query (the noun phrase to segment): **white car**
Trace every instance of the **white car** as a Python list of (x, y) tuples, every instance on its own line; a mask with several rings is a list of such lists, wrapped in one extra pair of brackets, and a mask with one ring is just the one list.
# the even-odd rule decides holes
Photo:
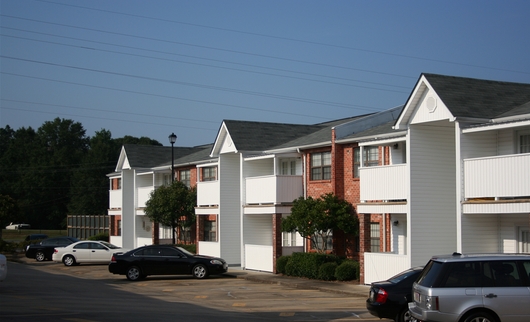
[(29, 229), (32, 227), (28, 224), (13, 224), (11, 221), (10, 225), (6, 226), (5, 228), (8, 230), (14, 230), (25, 229)]
[(116, 253), (126, 252), (127, 250), (104, 241), (80, 241), (64, 247), (59, 247), (54, 249), (54, 253), (52, 255), (52, 260), (55, 262), (61, 262), (66, 266), (71, 266), (83, 263), (97, 263), (106, 264), (110, 263), (113, 254)]
[(7, 260), (5, 255), (0, 254), (0, 281), (6, 280), (5, 279), (7, 275)]

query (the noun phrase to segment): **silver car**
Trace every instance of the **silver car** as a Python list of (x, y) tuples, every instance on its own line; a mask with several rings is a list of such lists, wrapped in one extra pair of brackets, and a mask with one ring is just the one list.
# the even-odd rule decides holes
[(524, 322), (530, 321), (530, 254), (472, 254), (464, 255), (455, 253), (451, 255), (435, 256), (429, 261), (413, 286), (413, 302), (409, 303), (409, 310), (412, 316), (412, 320), (423, 321), (456, 322)]

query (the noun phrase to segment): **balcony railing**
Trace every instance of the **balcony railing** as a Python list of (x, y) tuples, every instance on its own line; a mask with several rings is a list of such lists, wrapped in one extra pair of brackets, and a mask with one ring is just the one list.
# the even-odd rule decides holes
[(408, 177), (407, 164), (399, 164), (397, 165), (392, 165), (360, 168), (360, 186), (361, 184), (360, 198), (362, 202), (377, 200), (378, 201), (403, 200), (408, 199), (408, 191), (409, 181)]
[(464, 190), (464, 195), (466, 199), (479, 198), (511, 198), (526, 197), (530, 196), (530, 154), (521, 154), (469, 159), (464, 160), (465, 181)]
[(207, 181), (203, 182), (197, 182), (197, 202), (198, 206), (204, 206), (219, 205), (220, 201), (220, 186), (219, 181)]
[(246, 204), (276, 204), (289, 203), (303, 195), (303, 181), (302, 176), (263, 176), (246, 178)]
[(373, 253), (368, 252), (364, 253), (365, 273), (365, 278), (364, 283), (367, 284), (378, 281), (385, 280), (409, 268), (410, 268), (408, 257), (405, 255), (400, 255), (389, 253)]
[(153, 186), (148, 186), (150, 187), (143, 187), (137, 188), (137, 206), (138, 208), (142, 208), (146, 206), (146, 202), (150, 199), (150, 195), (154, 188)]
[(119, 190), (109, 190), (109, 208), (112, 209), (117, 209), (122, 208), (122, 191), (121, 189)]

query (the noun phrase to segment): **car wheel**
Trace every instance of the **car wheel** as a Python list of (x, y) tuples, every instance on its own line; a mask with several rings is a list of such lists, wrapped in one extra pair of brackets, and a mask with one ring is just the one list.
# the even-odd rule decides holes
[(73, 266), (77, 263), (76, 262), (75, 258), (71, 255), (67, 255), (63, 257), (63, 264), (66, 266)]
[(395, 320), (397, 322), (407, 322), (411, 321), (411, 315), (409, 310), (408, 307), (400, 311), (400, 312), (397, 316)]
[(142, 274), (140, 269), (136, 266), (132, 266), (127, 269), (126, 274), (127, 279), (131, 281), (136, 281), (141, 279), (145, 277), (146, 276)]
[(208, 276), (208, 272), (206, 267), (202, 264), (199, 264), (193, 267), (192, 273), (195, 278), (200, 279), (206, 278)]
[(497, 319), (489, 313), (487, 312), (480, 311), (471, 314), (465, 318), (464, 322), (497, 322)]
[(35, 255), (35, 257), (36, 261), (40, 262), (45, 260), (45, 254), (41, 251), (37, 251)]

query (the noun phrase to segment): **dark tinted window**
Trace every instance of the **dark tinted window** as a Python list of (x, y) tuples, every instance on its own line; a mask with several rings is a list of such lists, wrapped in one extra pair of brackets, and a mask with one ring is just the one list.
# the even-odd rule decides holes
[(500, 287), (522, 286), (523, 282), (520, 275), (515, 261), (493, 261), (484, 263), (485, 271), (485, 275), (493, 280), (495, 286)]
[(89, 249), (90, 247), (90, 243), (82, 243), (78, 244), (75, 247), (74, 245), (74, 249)]
[(442, 271), (443, 265), (443, 263), (430, 260), (418, 278), (417, 283), (422, 286), (427, 287), (433, 287), (437, 281)]
[(444, 264), (447, 268), (440, 284), (441, 287), (481, 287), (483, 282), (484, 276), (482, 272), (482, 267), (481, 262), (476, 261), (472, 262), (457, 262)]
[(389, 279), (388, 281), (395, 284), (407, 279), (412, 278), (416, 279), (420, 272), (419, 270), (407, 270)]
[(107, 248), (104, 246), (98, 243), (91, 243), (91, 248), (94, 249), (102, 249), (106, 250)]

